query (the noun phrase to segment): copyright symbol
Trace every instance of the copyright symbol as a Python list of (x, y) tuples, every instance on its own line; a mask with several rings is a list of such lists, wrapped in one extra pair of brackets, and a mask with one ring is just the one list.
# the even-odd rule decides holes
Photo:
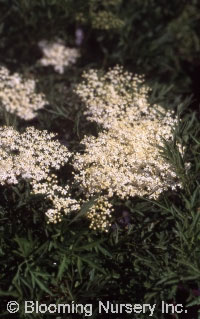
[(9, 303), (8, 301), (7, 307), (7, 311), (10, 313), (16, 313), (19, 309), (19, 304), (15, 301), (10, 301)]

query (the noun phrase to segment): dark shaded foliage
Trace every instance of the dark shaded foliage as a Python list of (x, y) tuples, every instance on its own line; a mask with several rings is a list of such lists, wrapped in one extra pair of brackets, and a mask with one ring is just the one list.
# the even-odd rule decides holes
[[(94, 311), (93, 318), (99, 318), (97, 311), (98, 300), (120, 303), (157, 303), (155, 318), (174, 318), (170, 315), (161, 314), (160, 300), (172, 303), (182, 303), (188, 307), (188, 314), (180, 314), (179, 318), (196, 319), (199, 305), (200, 271), (200, 156), (199, 111), (200, 95), (199, 85), (200, 67), (199, 2), (195, 0), (188, 1), (140, 0), (119, 1), (69, 0), (17, 1), (0, 0), (0, 61), (12, 70), (20, 70), (32, 74), (37, 74), (39, 78), (39, 89), (47, 94), (50, 104), (48, 110), (41, 111), (37, 119), (27, 124), (7, 114), (1, 115), (1, 124), (15, 124), (19, 130), (30, 124), (42, 129), (46, 128), (59, 134), (59, 139), (73, 150), (80, 149), (79, 143), (85, 133), (97, 134), (97, 129), (86, 122), (81, 111), (77, 113), (69, 103), (70, 99), (75, 105), (80, 103), (73, 92), (73, 85), (79, 81), (82, 69), (92, 67), (109, 67), (117, 63), (122, 64), (131, 71), (144, 74), (148, 83), (152, 88), (151, 101), (176, 109), (180, 114), (182, 121), (174, 138), (186, 146), (186, 154), (182, 160), (173, 143), (167, 144), (161, 154), (173, 164), (184, 185), (184, 189), (174, 193), (165, 193), (157, 202), (144, 199), (134, 198), (124, 202), (115, 199), (116, 213), (113, 217), (113, 225), (108, 234), (96, 233), (88, 229), (88, 224), (82, 216), (76, 219), (72, 216), (65, 217), (61, 223), (56, 225), (47, 225), (44, 215), (48, 203), (42, 196), (31, 196), (28, 183), (21, 183), (14, 187), (0, 187), (0, 297), (1, 308), (0, 318), (10, 318), (6, 310), (6, 303), (10, 300), (17, 300), (21, 306), (21, 312), (11, 318), (33, 318), (39, 315), (23, 315), (23, 300), (36, 300), (47, 303), (64, 302), (93, 303)], [(82, 57), (78, 62), (78, 69), (72, 68), (62, 76), (52, 74), (52, 70), (35, 69), (34, 64), (41, 55), (37, 45), (39, 40), (61, 37), (71, 46), (75, 46), (75, 32), (78, 27), (84, 31), (84, 39), (81, 47)], [(108, 12), (113, 15), (113, 24), (101, 26), (96, 19), (99, 13)], [(69, 92), (68, 99), (57, 91), (59, 84), (68, 86)], [(183, 163), (191, 162), (191, 168), (186, 173)], [(66, 180), (71, 174), (71, 168), (66, 168)], [(83, 207), (80, 214), (84, 215), (87, 207)], [(140, 319), (148, 317), (144, 314), (140, 314)], [(40, 318), (54, 317), (46, 314)], [(138, 319), (137, 315), (126, 316)], [(75, 318), (73, 314), (65, 318)], [(76, 318), (84, 318), (77, 314)]]

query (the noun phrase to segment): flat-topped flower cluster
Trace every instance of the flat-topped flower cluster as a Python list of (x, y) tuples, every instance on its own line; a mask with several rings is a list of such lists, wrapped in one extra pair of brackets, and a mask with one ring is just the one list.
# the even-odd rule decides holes
[[(98, 137), (86, 136), (81, 143), (85, 145), (85, 150), (83, 154), (77, 153), (74, 160), (74, 166), (76, 170), (75, 179), (80, 185), (87, 198), (96, 194), (103, 194), (110, 198), (117, 196), (122, 199), (135, 196), (146, 196), (150, 198), (157, 199), (161, 193), (169, 189), (175, 189), (182, 186), (178, 179), (172, 166), (161, 157), (158, 146), (163, 146), (163, 139), (168, 141), (173, 139), (173, 130), (177, 123), (177, 119), (171, 111), (167, 111), (161, 107), (156, 105), (152, 107), (149, 105), (147, 96), (148, 90), (142, 83), (142, 78), (123, 71), (123, 69), (117, 66), (103, 75), (99, 75), (96, 70), (91, 70), (84, 74), (84, 82), (79, 85), (76, 91), (80, 98), (85, 102), (86, 108), (85, 113), (88, 119), (97, 123), (103, 128)], [(91, 224), (97, 228), (106, 226), (98, 221), (96, 225)]]
[(26, 79), (22, 77), (19, 73), (10, 74), (9, 70), (5, 67), (0, 66), (0, 103), (7, 112), (14, 113), (21, 118), (25, 120), (31, 120), (37, 115), (36, 111), (43, 108), (47, 102), (44, 95), (41, 93), (35, 93), (36, 87), (36, 81), (33, 79)]
[(57, 41), (53, 42), (48, 42), (47, 40), (43, 40), (39, 42), (39, 46), (42, 50), (43, 54), (43, 56), (39, 61), (39, 63), (43, 66), (49, 66), (49, 65), (53, 66), (55, 71), (61, 74), (63, 74), (65, 70), (66, 67), (70, 65), (75, 63), (77, 59), (80, 55), (79, 50), (75, 48), (70, 48), (65, 46), (63, 42), (59, 39)]
[(84, 113), (87, 117), (87, 119), (96, 123), (107, 129), (112, 128), (118, 120), (128, 118), (128, 122), (135, 121), (139, 121), (142, 115), (148, 114), (150, 117), (152, 109), (149, 113), (149, 104), (147, 101), (147, 95), (150, 89), (144, 85), (142, 76), (133, 76), (131, 73), (124, 71), (122, 67), (117, 66), (103, 74), (93, 69), (83, 73), (83, 81), (76, 87), (76, 92), (84, 103), (86, 108)]
[(68, 186), (64, 187), (59, 186), (56, 175), (52, 173), (52, 169), (57, 170), (67, 163), (71, 154), (65, 146), (61, 145), (58, 141), (54, 140), (55, 134), (44, 131), (40, 131), (32, 127), (27, 128), (25, 132), (21, 134), (11, 127), (0, 127), (0, 185), (11, 184), (17, 184), (22, 179), (30, 181), (34, 194), (44, 194), (52, 203), (52, 208), (47, 211), (46, 214), (51, 222), (57, 222), (60, 218), (61, 213), (67, 213), (80, 207), (76, 201), (70, 197)]
[[(17, 184), (23, 178), (30, 182), (33, 194), (44, 194), (52, 204), (46, 213), (49, 222), (55, 223), (61, 220), (61, 215), (76, 211), (80, 208), (80, 202), (95, 197), (94, 203), (88, 211), (87, 216), (91, 222), (90, 227), (94, 229), (108, 230), (112, 214), (114, 209), (111, 202), (114, 197), (124, 199), (137, 196), (158, 199), (161, 193), (169, 189), (173, 190), (182, 186), (174, 169), (170, 163), (166, 162), (160, 153), (159, 147), (163, 147), (163, 140), (169, 141), (173, 140), (173, 132), (177, 124), (178, 120), (172, 111), (168, 111), (158, 105), (151, 106), (148, 102), (148, 88), (144, 86), (142, 77), (133, 75), (117, 66), (104, 74), (92, 69), (83, 75), (84, 81), (76, 87), (76, 93), (85, 105), (85, 114), (88, 120), (96, 123), (99, 127), (100, 131), (97, 137), (91, 136), (85, 136), (81, 143), (85, 146), (85, 150), (81, 153), (71, 154), (66, 147), (55, 140), (55, 135), (46, 131), (39, 131), (32, 127), (27, 128), (24, 133), (19, 133), (11, 127), (0, 127), (0, 185)], [(74, 178), (74, 185), (82, 191), (82, 199), (78, 200), (71, 198), (69, 185), (60, 186), (54, 171), (66, 164), (73, 154)], [(6, 69), (0, 69), (0, 98), (7, 92), (9, 97), (11, 90), (22, 88), (22, 79), (16, 74), (10, 76)], [(4, 91), (4, 81), (10, 79), (8, 89)], [(179, 150), (182, 155), (184, 151), (178, 143)], [(30, 90), (34, 100), (35, 93)], [(13, 99), (8, 102), (12, 105)]]

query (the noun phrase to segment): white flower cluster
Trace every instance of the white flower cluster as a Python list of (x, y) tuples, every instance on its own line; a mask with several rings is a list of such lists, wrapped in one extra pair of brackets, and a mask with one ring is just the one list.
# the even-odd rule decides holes
[(90, 226), (91, 229), (97, 230), (97, 229), (106, 231), (107, 232), (109, 227), (111, 226), (111, 222), (110, 221), (112, 212), (114, 210), (111, 203), (110, 204), (109, 199), (107, 196), (103, 195), (96, 199), (94, 205), (90, 208), (88, 213), (87, 214), (87, 218), (91, 221)]
[(25, 120), (29, 120), (33, 119), (37, 115), (36, 111), (44, 107), (47, 102), (44, 95), (40, 93), (40, 94), (35, 92), (36, 83), (34, 79), (23, 79), (19, 73), (10, 74), (8, 69), (4, 67), (0, 67), (0, 102), (7, 112), (14, 113), (21, 118)]
[(71, 198), (71, 196), (68, 184), (64, 186), (66, 187), (59, 186), (58, 183), (57, 176), (54, 174), (50, 174), (46, 179), (46, 180), (40, 183), (32, 183), (33, 189), (33, 193), (36, 194), (42, 194), (46, 195), (46, 198), (50, 200), (52, 203), (53, 208), (48, 209), (46, 213), (45, 213), (48, 218), (48, 223), (57, 223), (57, 221), (61, 221), (61, 215), (63, 214), (67, 215), (69, 213), (80, 209), (80, 205), (76, 200)]
[(55, 135), (46, 131), (39, 131), (32, 127), (27, 128), (25, 132), (21, 134), (11, 127), (0, 127), (0, 181), (1, 185), (10, 184), (17, 184), (21, 178), (29, 180), (33, 188), (33, 193), (40, 193), (44, 194), (52, 201), (53, 209), (46, 213), (49, 218), (49, 220), (55, 222), (60, 219), (61, 212), (67, 213), (71, 211), (80, 208), (76, 201), (70, 198), (68, 187), (63, 188), (58, 185), (55, 175), (51, 174), (51, 169), (58, 169), (68, 162), (70, 154), (65, 146), (61, 145), (58, 141), (53, 140)]
[(61, 74), (63, 74), (66, 67), (70, 65), (75, 63), (77, 59), (80, 55), (79, 50), (75, 48), (70, 48), (65, 46), (62, 41), (58, 39), (56, 42), (49, 42), (45, 40), (40, 41), (38, 46), (42, 49), (43, 55), (39, 62), (42, 66), (46, 66), (51, 65), (53, 66), (55, 71)]
[(158, 145), (162, 146), (161, 135), (166, 139), (170, 138), (171, 129), (164, 120), (156, 119), (154, 121), (146, 119), (141, 119), (141, 121), (134, 125), (128, 125), (126, 121), (120, 121), (118, 125), (107, 131), (101, 132), (97, 138), (93, 137), (85, 137), (82, 142), (85, 146), (85, 154), (76, 154), (75, 158), (74, 167), (79, 172), (75, 175), (75, 179), (79, 182), (86, 193), (93, 195), (99, 192), (106, 191), (110, 198), (115, 194), (121, 198), (136, 196), (143, 196), (147, 195), (151, 198), (157, 198), (161, 193), (169, 188), (173, 189), (180, 185), (176, 180), (176, 174), (169, 164), (165, 162), (163, 158), (159, 155)]
[[(147, 100), (147, 88), (141, 85), (142, 80), (138, 77), (133, 77), (130, 73), (124, 72), (119, 66), (99, 77), (97, 71), (93, 70), (86, 74), (84, 74), (85, 82), (79, 85), (76, 91), (86, 104), (86, 112), (88, 119), (96, 122), (103, 127), (103, 131), (99, 133), (98, 137), (89, 136), (84, 138), (82, 142), (86, 148), (83, 154), (76, 153), (74, 161), (74, 166), (76, 170), (75, 177), (75, 181), (79, 183), (84, 193), (89, 197), (95, 194), (105, 194), (109, 199), (115, 195), (123, 199), (135, 196), (147, 196), (156, 200), (162, 192), (170, 188), (175, 189), (182, 186), (178, 181), (175, 171), (160, 155), (158, 146), (163, 146), (162, 138), (168, 141), (172, 139), (173, 135), (173, 130), (177, 123), (177, 118), (169, 111), (165, 111), (162, 107), (158, 106), (151, 107)], [(92, 227), (101, 227), (93, 208), (93, 220)], [(97, 207), (96, 214), (98, 215), (99, 207)]]
[(147, 94), (149, 90), (146, 86), (142, 85), (144, 79), (140, 76), (134, 76), (130, 73), (124, 71), (122, 67), (116, 66), (115, 68), (111, 69), (106, 73), (102, 75), (98, 74), (97, 70), (90, 70), (87, 72), (83, 73), (83, 82), (78, 85), (76, 89), (76, 92), (81, 99), (85, 104), (86, 108), (85, 114), (88, 120), (93, 121), (108, 129), (113, 127), (114, 123), (120, 119), (124, 119), (125, 116), (129, 117), (129, 121), (136, 121), (140, 119), (141, 115), (149, 114), (149, 106), (147, 102)]

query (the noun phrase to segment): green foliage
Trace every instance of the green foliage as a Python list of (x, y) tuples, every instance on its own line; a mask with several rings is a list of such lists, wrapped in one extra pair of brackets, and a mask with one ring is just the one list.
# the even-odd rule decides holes
[[(64, 302), (92, 303), (94, 307), (93, 318), (99, 318), (97, 311), (98, 300), (122, 303), (157, 303), (155, 318), (164, 318), (160, 309), (161, 300), (176, 302), (178, 291), (187, 290), (187, 297), (182, 302), (186, 302), (190, 306), (199, 305), (199, 297), (193, 291), (200, 288), (200, 136), (198, 114), (192, 111), (197, 108), (199, 95), (195, 95), (192, 100), (188, 93), (196, 93), (192, 84), (194, 73), (198, 73), (200, 62), (199, 58), (200, 44), (199, 29), (199, 3), (195, 0), (186, 3), (180, 0), (171, 1), (137, 0), (100, 0), (50, 0), (36, 1), (26, 0), (14, 1), (0, 0), (0, 60), (14, 70), (18, 69), (30, 76), (35, 75), (39, 78), (38, 89), (47, 95), (49, 107), (39, 112), (38, 118), (28, 124), (5, 112), (1, 112), (1, 125), (14, 125), (20, 130), (29, 125), (59, 133), (58, 139), (72, 150), (82, 151), (79, 144), (84, 134), (97, 134), (97, 128), (87, 122), (82, 113), (82, 105), (73, 90), (83, 70), (92, 67), (107, 67), (121, 62), (127, 69), (144, 74), (152, 90), (150, 101), (177, 110), (181, 121), (175, 133), (173, 143), (166, 143), (161, 153), (174, 167), (185, 188), (175, 192), (167, 192), (160, 197), (159, 201), (150, 201), (143, 198), (132, 198), (126, 201), (113, 200), (115, 211), (111, 228), (107, 234), (97, 233), (88, 229), (88, 222), (83, 218), (94, 201), (86, 203), (77, 215), (65, 216), (60, 224), (47, 225), (44, 214), (49, 204), (43, 196), (31, 196), (29, 183), (22, 182), (16, 186), (0, 187), (0, 301), (1, 307), (0, 318), (7, 318), (6, 303), (10, 300), (15, 300), (20, 303), (21, 312), (16, 318), (33, 318), (38, 315), (23, 315), (23, 300), (37, 300), (46, 304)], [(50, 68), (44, 70), (35, 63), (40, 56), (37, 44), (39, 40), (61, 37), (71, 46), (75, 43), (74, 33), (77, 27), (83, 28), (85, 37), (82, 47), (82, 60), (78, 63), (78, 68), (72, 67), (62, 75), (55, 75)], [(73, 172), (70, 166), (60, 173), (60, 179), (63, 184)], [(183, 158), (176, 147), (176, 141), (186, 148)], [(129, 211), (130, 219), (128, 223), (123, 222), (123, 210)], [(50, 315), (40, 315), (41, 318), (50, 318)], [(75, 318), (83, 318), (82, 314), (77, 314)], [(139, 318), (146, 319), (146, 315), (141, 314)], [(186, 170), (185, 163), (192, 163)], [(73, 319), (75, 315), (70, 315), (65, 318)], [(191, 313), (189, 319), (196, 318)]]
[[(83, 304), (92, 303), (97, 312), (97, 300), (121, 303), (157, 303), (156, 318), (162, 318), (159, 305), (161, 300), (169, 301), (175, 298), (178, 285), (182, 284), (192, 293), (192, 287), (200, 281), (199, 245), (200, 237), (200, 219), (199, 210), (200, 206), (199, 161), (200, 143), (197, 118), (191, 114), (186, 114), (176, 134), (176, 138), (189, 141), (184, 161), (191, 161), (191, 167), (187, 173), (181, 176), (186, 179), (185, 189), (175, 194), (166, 194), (157, 202), (137, 198), (122, 202), (116, 202), (116, 214), (113, 218), (113, 226), (107, 235), (88, 230), (88, 225), (82, 216), (92, 204), (91, 202), (84, 206), (78, 216), (66, 216), (61, 223), (56, 225), (47, 225), (43, 216), (47, 203), (40, 197), (31, 196), (27, 185), (23, 184), (7, 189), (2, 188), (0, 229), (1, 247), (0, 255), (1, 279), (1, 287), (0, 291), (3, 317), (5, 313), (6, 303), (11, 299), (18, 301), (22, 307), (20, 318), (28, 318), (28, 314), (24, 317), (23, 310), (23, 300), (37, 300), (41, 303), (59, 303), (75, 301)], [(179, 169), (179, 154), (172, 144), (166, 145), (164, 156)], [(123, 209), (128, 209), (130, 216), (130, 222), (125, 228), (120, 222), (121, 214)], [(193, 297), (188, 300), (191, 304), (199, 301)], [(99, 316), (94, 314), (94, 319)], [(32, 313), (30, 317), (35, 318)]]
[[(0, 0), (1, 14), (1, 34), (2, 38), (1, 45), (7, 49), (7, 56), (2, 58), (7, 60), (17, 54), (24, 62), (29, 61), (39, 54), (36, 48), (37, 42), (43, 38), (61, 37), (67, 41), (70, 45), (74, 45), (75, 37), (74, 32), (77, 27), (83, 28), (85, 36), (83, 47), (83, 64), (88, 63), (88, 57), (94, 61), (94, 57), (90, 51), (95, 50), (96, 57), (104, 60), (105, 65), (116, 63), (128, 64), (134, 71), (148, 74), (148, 78), (157, 78), (161, 81), (174, 84), (179, 92), (191, 90), (191, 76), (200, 65), (199, 55), (200, 51), (200, 39), (198, 30), (199, 20), (199, 2), (195, 0), (186, 3), (180, 0), (166, 2), (162, 0), (157, 1), (151, 0), (139, 1), (111, 0), (107, 1), (91, 0), (72, 0), (14, 1), (4, 1)], [(30, 54), (30, 50), (36, 54)], [(29, 43), (25, 44), (24, 39)]]

